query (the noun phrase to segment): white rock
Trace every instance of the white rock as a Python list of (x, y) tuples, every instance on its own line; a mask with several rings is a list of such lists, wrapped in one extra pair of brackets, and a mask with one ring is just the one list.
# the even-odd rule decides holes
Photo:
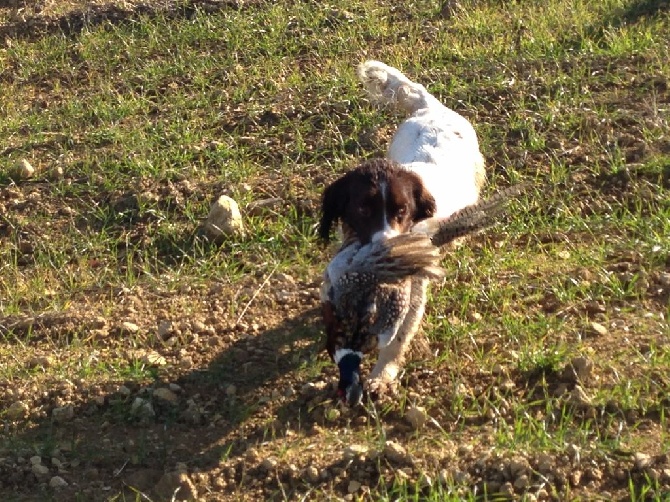
[(604, 336), (608, 334), (608, 329), (603, 325), (599, 323), (595, 322), (591, 322), (589, 325), (592, 332), (596, 335), (600, 336)]
[(204, 226), (204, 229), (209, 238), (215, 241), (219, 241), (225, 236), (243, 236), (245, 232), (241, 214), (237, 202), (228, 196), (222, 195), (211, 206), (210, 211)]
[(652, 459), (650, 455), (644, 453), (636, 452), (633, 456), (634, 464), (637, 470), (642, 470), (648, 467), (652, 464)]
[(411, 407), (407, 409), (404, 417), (407, 422), (411, 425), (414, 430), (419, 429), (423, 427), (427, 421), (428, 417), (426, 410), (422, 407)]
[(21, 159), (17, 164), (17, 172), (20, 178), (27, 179), (33, 177), (35, 173), (35, 168), (25, 159)]
[(345, 448), (344, 453), (344, 460), (348, 460), (359, 457), (364, 456), (368, 453), (369, 449), (367, 446), (358, 444), (351, 444)]
[(29, 460), (31, 465), (37, 465), (41, 464), (41, 460), (42, 462), (41, 456), (37, 455), (30, 457), (30, 459)]
[(68, 484), (62, 477), (58, 476), (53, 476), (49, 482), (49, 486), (52, 488), (61, 488), (69, 485)]
[(121, 331), (126, 332), (133, 334), (138, 332), (140, 328), (139, 327), (139, 326), (133, 323), (128, 321), (125, 321), (121, 323)]

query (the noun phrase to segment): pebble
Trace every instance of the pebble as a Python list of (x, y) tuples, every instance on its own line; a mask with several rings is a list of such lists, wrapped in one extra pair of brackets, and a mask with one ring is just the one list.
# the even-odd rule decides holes
[(178, 397), (174, 392), (167, 388), (162, 387), (154, 390), (153, 393), (153, 397), (166, 401), (170, 403), (177, 403)]
[(223, 194), (212, 204), (206, 221), (204, 227), (205, 234), (211, 239), (216, 242), (220, 242), (226, 236), (243, 236), (245, 231), (239, 207), (235, 200)]
[(147, 401), (139, 397), (136, 397), (131, 406), (131, 413), (136, 416), (144, 418), (151, 418), (155, 416), (155, 412), (150, 402)]
[(274, 457), (269, 457), (265, 459), (264, 459), (261, 464), (261, 468), (265, 470), (266, 471), (271, 471), (275, 469), (278, 465), (278, 460)]
[(172, 322), (167, 320), (163, 320), (158, 323), (157, 332), (158, 335), (163, 341), (171, 336), (173, 329)]
[(414, 407), (414, 406), (407, 409), (404, 418), (415, 430), (420, 429), (424, 426), (428, 418), (426, 410), (422, 407)]
[(7, 418), (11, 420), (15, 420), (23, 418), (27, 416), (29, 412), (29, 407), (25, 402), (21, 401), (15, 401), (7, 408), (6, 413)]
[(608, 329), (603, 325), (599, 323), (595, 322), (591, 322), (589, 325), (590, 330), (593, 335), (600, 336), (604, 336), (608, 334)]
[(69, 405), (67, 406), (59, 407), (52, 409), (52, 418), (57, 422), (65, 422), (71, 420), (74, 416), (74, 410), (73, 406)]
[(235, 385), (231, 384), (227, 386), (226, 387), (225, 392), (227, 396), (231, 397), (236, 395), (237, 391), (237, 389)]
[(360, 482), (353, 480), (349, 482), (348, 487), (347, 489), (348, 493), (352, 494), (360, 490), (360, 489), (362, 485)]
[(345, 448), (343, 456), (345, 460), (349, 460), (367, 455), (369, 449), (367, 446), (358, 444), (351, 444)]
[(37, 465), (41, 464), (41, 456), (37, 455), (30, 457), (29, 461), (31, 465)]
[(513, 485), (514, 489), (521, 491), (525, 490), (529, 485), (530, 484), (530, 480), (528, 475), (527, 474), (523, 474), (520, 476), (515, 480)]
[(131, 392), (131, 391), (127, 386), (123, 385), (119, 387), (118, 391), (121, 395), (126, 397), (130, 396)]
[(49, 474), (49, 468), (41, 464), (33, 464), (31, 468), (31, 472), (37, 477), (41, 477), (45, 476)]
[(68, 484), (66, 480), (59, 476), (53, 476), (50, 480), (48, 485), (52, 488), (61, 488), (67, 486), (68, 486)]
[(510, 474), (512, 478), (516, 478), (521, 476), (527, 473), (530, 468), (528, 461), (524, 458), (516, 458), (509, 461), (508, 467)]
[(320, 477), (319, 472), (317, 468), (313, 466), (308, 466), (305, 472), (305, 476), (310, 483), (316, 483), (319, 481)]
[(503, 495), (504, 496), (512, 498), (515, 494), (514, 487), (511, 482), (507, 482), (500, 486), (500, 488), (499, 493)]
[(633, 455), (634, 465), (636, 469), (641, 470), (645, 469), (652, 464), (652, 457), (649, 455), (641, 452), (637, 452)]
[(120, 327), (122, 332), (127, 332), (133, 334), (138, 332), (140, 328), (137, 324), (127, 321), (125, 321), (121, 323)]
[(580, 356), (572, 359), (572, 360), (565, 368), (563, 372), (563, 379), (572, 382), (587, 382), (592, 374), (593, 367), (593, 363), (590, 359)]
[(16, 170), (17, 168), (17, 173), (21, 179), (27, 179), (33, 177), (36, 171), (34, 167), (30, 163), (27, 159), (22, 159), (17, 163)]
[(393, 462), (400, 463), (412, 463), (412, 457), (409, 455), (404, 447), (398, 443), (394, 441), (386, 441), (385, 446), (383, 451), (383, 455), (389, 460)]

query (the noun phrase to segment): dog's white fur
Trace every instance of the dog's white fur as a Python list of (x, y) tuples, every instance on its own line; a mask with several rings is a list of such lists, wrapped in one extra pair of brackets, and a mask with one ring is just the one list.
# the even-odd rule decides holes
[[(410, 114), (398, 127), (388, 149), (387, 157), (419, 175), (435, 199), (437, 207), (434, 216), (415, 225), (412, 231), (431, 232), (434, 222), (478, 201), (480, 191), (485, 181), (484, 161), (475, 130), (467, 119), (442, 104), (421, 85), (410, 80), (398, 70), (378, 61), (368, 61), (358, 66), (357, 74), (372, 98)], [(411, 281), (411, 306), (394, 337), (386, 344), (380, 343), (378, 360), (370, 375), (370, 387), (389, 384), (395, 380), (402, 366), (404, 355), (418, 330), (426, 307), (428, 280), (414, 277)], [(322, 301), (326, 299), (327, 287), (347, 270), (349, 264), (361, 246), (354, 244), (344, 247), (333, 259), (326, 270), (322, 290)]]
[[(444, 105), (428, 92), (424, 86), (409, 79), (400, 71), (381, 62), (372, 60), (360, 64), (357, 70), (359, 78), (372, 98), (410, 114), (399, 126), (387, 151), (387, 157), (419, 175), (435, 199), (437, 207), (434, 217), (417, 224), (413, 231), (431, 231), (432, 223), (478, 201), (480, 192), (485, 180), (484, 158), (481, 153), (477, 136), (472, 124), (464, 117)], [(370, 375), (371, 386), (392, 382), (396, 379), (409, 345), (419, 328), (426, 306), (428, 280), (417, 279), (412, 281), (412, 307), (404, 319), (397, 336), (386, 346), (381, 346), (377, 362)]]
[(361, 64), (357, 70), (359, 78), (372, 98), (410, 114), (399, 126), (387, 151), (387, 157), (419, 175), (435, 199), (438, 208), (434, 218), (416, 225), (415, 231), (428, 230), (432, 220), (446, 217), (461, 209), (478, 201), (480, 190), (485, 180), (484, 162), (475, 130), (467, 119), (444, 105), (428, 92), (424, 86), (410, 80), (400, 71), (381, 62), (371, 60)]

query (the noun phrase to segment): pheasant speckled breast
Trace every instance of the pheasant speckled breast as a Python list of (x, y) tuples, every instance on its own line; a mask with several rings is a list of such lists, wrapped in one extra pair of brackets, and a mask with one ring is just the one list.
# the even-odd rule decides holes
[(486, 200), (460, 210), (449, 217), (421, 222), (412, 232), (363, 245), (356, 241), (346, 242), (325, 270), (321, 292), (322, 312), (326, 330), (326, 349), (341, 371), (337, 394), (351, 405), (360, 402), (363, 392), (360, 377), (360, 365), (363, 355), (378, 347), (381, 355), (372, 374), (376, 377), (390, 364), (398, 364), (403, 352), (418, 328), (426, 304), (426, 289), (429, 281), (443, 277), (444, 271), (439, 265), (440, 255), (439, 248), (460, 237), (467, 235), (491, 225), (503, 211), (507, 201), (522, 191), (523, 187), (516, 186), (507, 189)]
[(327, 336), (326, 347), (330, 355), (340, 368), (340, 380), (337, 392), (351, 404), (355, 404), (362, 397), (359, 369), (362, 356), (375, 348), (388, 346), (395, 338), (414, 303), (412, 299), (415, 278), (426, 278), (435, 279), (443, 276), (443, 271), (438, 265), (440, 257), (439, 251), (425, 235), (409, 233), (364, 245), (354, 242), (344, 247), (330, 263), (324, 275), (322, 290), (322, 307)]

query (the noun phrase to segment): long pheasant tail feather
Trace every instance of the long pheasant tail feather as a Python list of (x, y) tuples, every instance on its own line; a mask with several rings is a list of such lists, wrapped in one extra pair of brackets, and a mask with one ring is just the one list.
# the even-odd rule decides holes
[(389, 280), (397, 280), (409, 276), (420, 276), (435, 280), (442, 278), (446, 274), (439, 264), (441, 256), (439, 250), (426, 235), (408, 233), (396, 236), (386, 241), (386, 252), (383, 259), (379, 259), (377, 275), (380, 281)]
[(439, 247), (447, 244), (458, 238), (488, 227), (496, 223), (498, 217), (504, 213), (507, 204), (510, 200), (524, 192), (530, 186), (526, 184), (519, 184), (505, 189), (487, 199), (464, 208), (438, 223), (438, 227), (431, 239), (433, 245)]

